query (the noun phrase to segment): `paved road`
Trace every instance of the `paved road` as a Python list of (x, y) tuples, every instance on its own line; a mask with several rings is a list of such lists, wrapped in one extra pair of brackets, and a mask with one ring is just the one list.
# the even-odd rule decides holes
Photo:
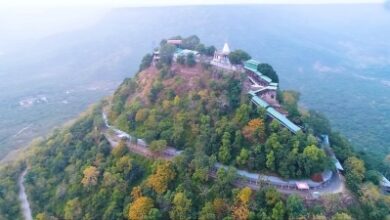
[[(253, 189), (259, 189), (261, 185), (258, 180), (265, 180), (266, 185), (270, 186), (274, 186), (281, 192), (287, 194), (297, 193), (302, 195), (307, 198), (311, 196), (314, 192), (318, 195), (343, 193), (345, 191), (345, 187), (343, 177), (336, 172), (328, 172), (328, 181), (321, 183), (316, 183), (310, 180), (285, 180), (275, 176), (271, 176), (255, 173), (251, 173), (244, 170), (236, 169), (237, 173), (240, 178), (236, 181), (235, 185), (240, 186), (247, 186)], [(132, 143), (130, 135), (125, 132), (118, 129), (113, 126), (109, 125), (107, 118), (103, 111), (103, 119), (107, 128), (104, 133), (113, 148), (115, 147), (121, 139), (126, 138), (127, 145), (132, 152), (151, 158), (159, 158), (169, 160), (171, 160), (182, 152), (170, 147), (158, 154), (151, 152), (146, 143), (141, 139), (137, 139), (136, 143)], [(298, 190), (296, 187), (296, 182), (302, 182), (302, 181), (306, 182), (310, 185), (310, 190)], [(227, 169), (228, 167), (218, 163), (214, 166), (214, 171), (210, 172), (210, 176), (215, 177), (215, 170), (222, 168)]]

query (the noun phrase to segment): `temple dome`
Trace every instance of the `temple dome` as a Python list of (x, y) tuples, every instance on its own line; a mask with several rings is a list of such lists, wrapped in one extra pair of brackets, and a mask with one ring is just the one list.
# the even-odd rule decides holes
[(226, 55), (230, 54), (230, 49), (227, 43), (225, 43), (223, 49), (222, 48), (222, 53)]

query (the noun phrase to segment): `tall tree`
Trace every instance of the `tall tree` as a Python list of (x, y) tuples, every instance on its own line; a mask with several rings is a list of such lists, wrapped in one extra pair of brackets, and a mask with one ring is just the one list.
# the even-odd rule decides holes
[(135, 220), (146, 219), (150, 211), (153, 207), (153, 201), (151, 198), (143, 196), (140, 197), (135, 199), (133, 203), (130, 204), (130, 206), (128, 216), (129, 220)]
[(155, 173), (148, 178), (147, 181), (147, 186), (151, 187), (151, 188), (159, 194), (163, 193), (167, 190), (169, 182), (171, 181), (175, 178), (176, 174), (173, 167), (172, 163), (168, 161), (166, 161), (157, 165), (157, 167)]
[(242, 64), (242, 62), (247, 60), (251, 59), (251, 56), (246, 52), (240, 49), (232, 51), (229, 55), (229, 59), (232, 64)]
[(175, 194), (173, 201), (173, 207), (169, 214), (171, 218), (171, 219), (180, 220), (188, 220), (192, 219), (191, 214), (191, 208), (192, 204), (191, 200), (187, 198), (185, 194), (183, 192), (179, 192)]
[(280, 202), (277, 202), (275, 206), (272, 210), (272, 219), (275, 220), (283, 220), (284, 218), (285, 211), (284, 206), (282, 201), (278, 201)]
[(142, 59), (139, 69), (139, 71), (141, 71), (149, 67), (151, 64), (153, 58), (151, 54), (146, 54)]
[(265, 126), (263, 120), (259, 119), (260, 118), (256, 118), (251, 120), (250, 120), (246, 126), (244, 127), (242, 132), (245, 138), (249, 140), (254, 143), (259, 142), (263, 143), (265, 140)]
[(362, 182), (364, 177), (365, 172), (365, 168), (364, 163), (363, 161), (355, 157), (349, 157), (345, 162), (346, 177), (346, 181), (348, 185), (354, 192), (358, 192), (359, 188), (359, 186)]
[(230, 142), (231, 136), (229, 132), (225, 132), (222, 138), (222, 144), (218, 154), (219, 160), (224, 163), (228, 163), (230, 161), (231, 157), (231, 140)]
[(271, 78), (272, 81), (276, 83), (279, 83), (279, 79), (277, 74), (271, 65), (270, 65), (266, 63), (261, 63), (263, 64), (259, 64), (257, 70), (258, 68), (258, 71), (267, 76), (270, 78)]
[(99, 172), (97, 168), (93, 166), (88, 166), (83, 172), (84, 176), (81, 182), (85, 187), (92, 186), (96, 185), (98, 180)]
[(217, 219), (213, 205), (211, 202), (206, 202), (204, 206), (200, 212), (199, 216), (199, 220), (215, 220)]
[(82, 217), (82, 213), (81, 204), (78, 198), (74, 198), (76, 199), (69, 200), (66, 204), (65, 208), (64, 209), (64, 218), (67, 219), (74, 220), (83, 218)]
[(286, 207), (287, 210), (291, 219), (297, 219), (300, 217), (304, 216), (305, 212), (305, 207), (302, 200), (298, 195), (294, 194), (288, 197)]

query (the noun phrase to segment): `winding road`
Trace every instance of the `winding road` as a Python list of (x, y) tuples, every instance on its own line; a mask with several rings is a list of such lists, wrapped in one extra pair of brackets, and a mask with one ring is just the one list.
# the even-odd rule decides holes
[[(315, 182), (309, 179), (301, 180), (296, 180), (290, 179), (286, 180), (279, 177), (255, 173), (251, 173), (245, 170), (235, 169), (239, 178), (234, 184), (238, 186), (247, 186), (253, 189), (257, 190), (264, 184), (276, 187), (281, 192), (287, 194), (297, 193), (309, 199), (313, 197), (313, 192), (315, 195), (336, 194), (345, 192), (344, 178), (337, 172), (333, 171), (328, 171), (324, 172), (325, 180), (322, 182)], [(106, 115), (103, 110), (102, 116), (106, 129), (104, 133), (105, 136), (110, 143), (112, 147), (115, 147), (121, 139), (125, 139), (129, 150), (137, 154), (147, 157), (151, 157), (155, 158), (158, 157), (162, 159), (171, 160), (176, 156), (180, 155), (181, 151), (177, 151), (175, 148), (169, 147), (164, 151), (157, 155), (151, 151), (145, 141), (141, 139), (137, 139), (137, 141), (131, 141), (132, 137), (127, 133), (109, 124)], [(221, 168), (228, 169), (228, 167), (217, 162), (209, 176), (215, 177), (215, 171)], [(308, 184), (310, 190), (298, 190), (296, 186), (298, 182), (304, 182)]]
[(18, 181), (19, 191), (19, 195), (18, 197), (20, 201), (22, 210), (22, 213), (25, 220), (32, 220), (32, 213), (31, 211), (29, 202), (26, 194), (24, 184), (23, 186), (25, 176), (27, 173), (27, 167), (22, 173), (19, 178)]

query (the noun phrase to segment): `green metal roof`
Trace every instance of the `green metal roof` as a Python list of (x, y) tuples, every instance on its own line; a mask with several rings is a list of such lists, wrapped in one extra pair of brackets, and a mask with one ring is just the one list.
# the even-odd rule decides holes
[(252, 98), (252, 102), (253, 102), (258, 106), (265, 108), (269, 107), (269, 104), (257, 96), (253, 96)]
[(250, 94), (252, 96), (251, 101), (258, 106), (266, 109), (268, 115), (273, 118), (277, 120), (284, 126), (291, 131), (291, 132), (296, 133), (302, 129), (296, 125), (292, 122), (285, 116), (277, 111), (272, 107), (265, 101), (259, 97), (257, 96), (255, 91), (249, 91), (248, 94)]
[(277, 120), (292, 132), (295, 133), (296, 133), (302, 129), (296, 125), (292, 122), (285, 116), (280, 113), (273, 108), (271, 107), (270, 107), (266, 109), (267, 113), (272, 117)]
[(253, 59), (251, 59), (244, 62), (244, 67), (246, 67), (252, 69), (257, 70), (257, 66), (261, 63)]
[(257, 70), (257, 66), (261, 63), (253, 59), (251, 59), (249, 60), (244, 62), (244, 68), (254, 73), (262, 79), (267, 82), (270, 83), (273, 81), (268, 77), (264, 75), (260, 72)]

